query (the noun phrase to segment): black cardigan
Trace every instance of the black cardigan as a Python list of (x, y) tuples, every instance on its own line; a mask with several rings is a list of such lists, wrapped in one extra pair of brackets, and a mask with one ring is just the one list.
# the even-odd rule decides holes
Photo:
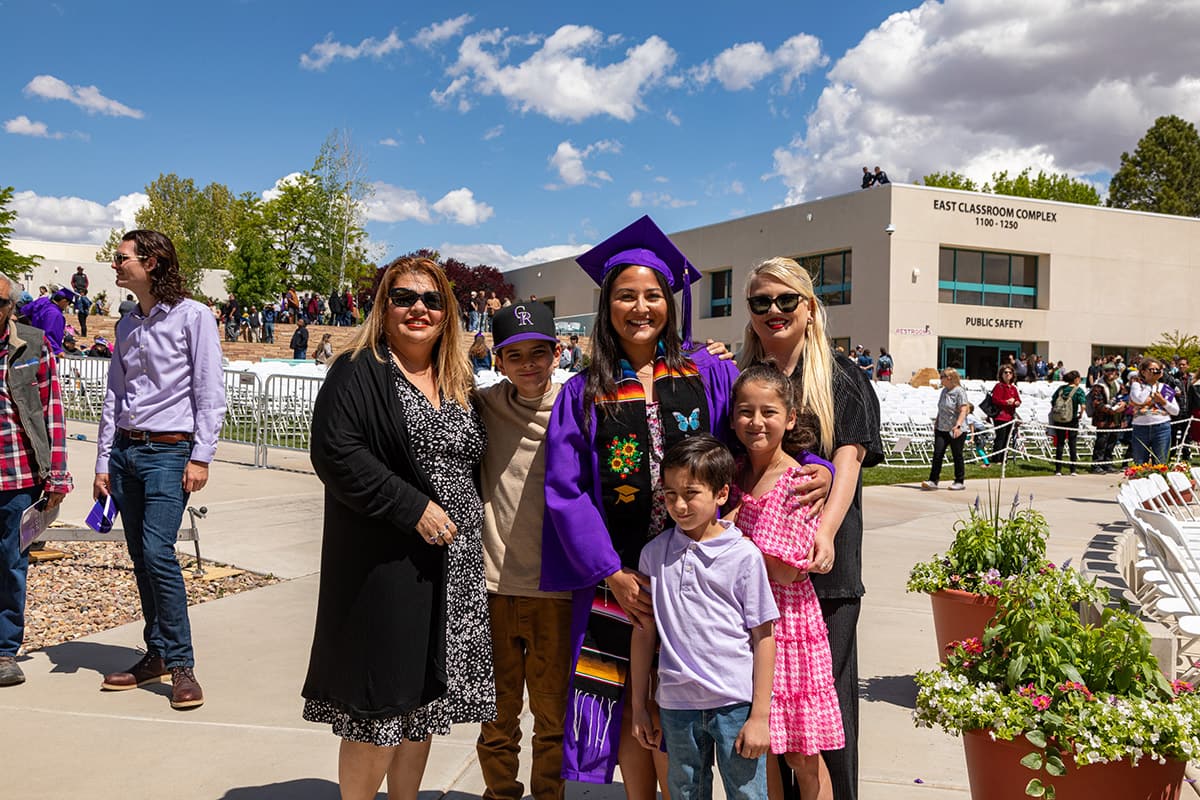
[(357, 719), (389, 717), (416, 709), (445, 694), (447, 676), (445, 659), (446, 549), (426, 543), (414, 529), (430, 499), (438, 501), (427, 475), (422, 473), (411, 453), (404, 407), (393, 388), (390, 362), (382, 363), (365, 350), (355, 359), (342, 355), (332, 364), (314, 405), (310, 454), (316, 473), (325, 485), (325, 509), (317, 617), (309, 667), (302, 694), (305, 698), (332, 702)]

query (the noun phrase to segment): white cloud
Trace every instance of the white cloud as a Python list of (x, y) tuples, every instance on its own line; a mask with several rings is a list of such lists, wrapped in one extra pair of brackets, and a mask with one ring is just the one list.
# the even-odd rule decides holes
[(411, 42), (419, 47), (428, 48), (438, 43), (459, 35), (468, 23), (472, 22), (474, 18), (471, 14), (463, 14), (457, 17), (445, 20), (422, 29), (412, 38)]
[(504, 130), (504, 125), (500, 124), (493, 127), (488, 130), (483, 134), (482, 138), (485, 142), (496, 138), (502, 135)]
[(669, 182), (669, 178), (662, 176), (655, 176), (653, 180), (656, 183), (664, 184)]
[(676, 126), (681, 126), (681, 119), (671, 110), (667, 110), (664, 115), (668, 122)]
[(365, 38), (356, 45), (349, 45), (333, 40), (333, 33), (328, 33), (324, 39), (311, 47), (309, 52), (300, 55), (300, 66), (305, 69), (318, 71), (326, 69), (336, 59), (356, 60), (365, 56), (377, 59), (402, 48), (404, 44), (394, 29), (382, 40), (371, 37)]
[(96, 86), (73, 86), (52, 75), (37, 75), (24, 88), (24, 93), (29, 96), (37, 97), (48, 100), (64, 100), (73, 104), (91, 114), (101, 114), (109, 116), (121, 116), (139, 119), (145, 117), (143, 112), (104, 96)]
[(763, 79), (773, 74), (779, 73), (781, 90), (786, 93), (801, 75), (828, 63), (828, 59), (821, 51), (820, 40), (813, 36), (801, 33), (789, 38), (776, 51), (771, 52), (760, 42), (750, 42), (737, 44), (720, 53), (712, 60), (691, 69), (689, 73), (694, 80), (703, 85), (716, 79), (726, 90), (737, 91), (751, 89)]
[(397, 147), (401, 144), (398, 140), (392, 137), (387, 137), (380, 140), (378, 144), (389, 147)]
[[(558, 145), (554, 154), (548, 159), (549, 163), (558, 173), (563, 186), (574, 186), (586, 184), (596, 186), (598, 181), (611, 181), (611, 176), (603, 170), (589, 171), (584, 166), (584, 160), (597, 153), (618, 153), (622, 150), (620, 142), (613, 140), (601, 140), (587, 146), (581, 150), (575, 147), (568, 139)], [(546, 188), (561, 188), (560, 186), (551, 185)]]
[(491, 218), (494, 214), (494, 209), (488, 204), (475, 200), (473, 192), (464, 187), (449, 192), (432, 205), (433, 209), (444, 216), (459, 224), (471, 226), (477, 225)]
[(292, 172), (278, 179), (271, 188), (261, 192), (261, 196), (264, 201), (270, 201), (275, 199), (281, 195), (283, 187), (294, 182), (303, 175), (299, 172)]
[(58, 132), (51, 133), (45, 123), (31, 120), (26, 116), (20, 115), (4, 123), (4, 129), (7, 133), (42, 138), (60, 139), (64, 138), (65, 134)]
[(787, 187), (787, 203), (856, 189), (862, 166), (882, 165), (893, 180), (913, 181), (930, 172), (956, 170), (983, 181), (995, 170), (1018, 171), (1026, 166), (1080, 175), (1115, 170), (1121, 151), (1130, 151), (1158, 115), (1173, 113), (1188, 119), (1200, 119), (1200, 69), (1193, 54), (1200, 30), (1196, 2), (1181, 4), (1142, 0), (1096, 3), (1085, 0), (1019, 0), (999, 6), (989, 0), (928, 0), (913, 10), (894, 14), (843, 55), (829, 72), (829, 82), (806, 121), (806, 128), (774, 152), (774, 173)]
[(372, 184), (373, 194), (365, 203), (367, 221), (394, 223), (412, 220), (430, 224), (433, 220), (433, 212), (457, 224), (472, 226), (482, 223), (494, 215), (494, 208), (487, 204), (476, 200), (472, 191), (464, 187), (447, 192), (442, 198), (432, 204), (416, 191), (379, 181)]
[(744, 194), (745, 190), (744, 184), (738, 180), (733, 180), (728, 187), (728, 192), (733, 194), (740, 195)]
[(470, 265), (481, 264), (492, 266), (504, 271), (574, 256), (591, 248), (591, 244), (565, 244), (545, 246), (533, 249), (521, 254), (511, 254), (502, 245), (493, 243), (465, 244), (443, 243), (437, 250), (445, 257), (451, 257)]
[(650, 207), (656, 207), (677, 208), (693, 206), (697, 205), (697, 201), (689, 201), (680, 199), (666, 193), (652, 192), (643, 192), (639, 190), (632, 190), (628, 196), (627, 201), (628, 205), (633, 208)]
[(31, 191), (21, 191), (14, 194), (11, 207), (18, 215), (13, 224), (15, 237), (57, 242), (103, 244), (112, 228), (126, 230), (133, 227), (135, 212), (148, 203), (148, 197), (140, 192), (124, 195), (106, 204), (73, 196), (61, 197), (40, 196)]
[(373, 184), (373, 195), (366, 203), (366, 217), (368, 221), (391, 223), (413, 220), (427, 223), (431, 221), (428, 202), (415, 191), (378, 181)]
[(536, 51), (525, 60), (514, 64), (507, 63), (513, 47), (537, 44), (539, 39), (533, 36), (507, 37), (501, 28), (467, 35), (460, 46), (458, 60), (446, 71), (453, 79), (446, 89), (431, 93), (437, 103), (448, 104), (453, 95), (465, 96), (470, 90), (482, 95), (501, 95), (523, 112), (535, 112), (556, 120), (577, 122), (595, 115), (608, 115), (624, 121), (631, 121), (643, 107), (642, 97), (647, 90), (665, 81), (668, 71), (675, 63), (676, 53), (657, 35), (626, 50), (624, 60), (602, 66), (587, 62), (584, 54), (615, 45), (614, 39), (589, 26), (564, 25), (544, 40)]

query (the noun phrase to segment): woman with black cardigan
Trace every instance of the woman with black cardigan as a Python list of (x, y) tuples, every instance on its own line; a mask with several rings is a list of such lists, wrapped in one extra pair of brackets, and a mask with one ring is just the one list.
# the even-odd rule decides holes
[(451, 724), (484, 721), (495, 716), (495, 695), (481, 543), (482, 507), (477, 488), (478, 464), (487, 443), (482, 423), (469, 402), (473, 381), (460, 345), (456, 301), (439, 265), (425, 259), (401, 258), (389, 265), (379, 286), (375, 303), (352, 348), (332, 363), (314, 409), (310, 458), (326, 490), (320, 586), (315, 633), (303, 695), (305, 720), (328, 723), (340, 738), (339, 779), (342, 800), (373, 799), (386, 774), (390, 797), (416, 798), (433, 734), (448, 735)]

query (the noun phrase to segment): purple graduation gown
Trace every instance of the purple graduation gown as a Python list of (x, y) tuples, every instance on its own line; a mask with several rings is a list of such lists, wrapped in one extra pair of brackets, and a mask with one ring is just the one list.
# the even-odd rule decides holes
[[(601, 501), (599, 452), (592, 441), (597, 427), (595, 408), (589, 409), (590, 427), (585, 434), (583, 402), (586, 372), (569, 378), (556, 400), (546, 436), (545, 514), (543, 524), (542, 570), (540, 584), (542, 591), (573, 591), (573, 611), (571, 631), (572, 675), (579, 657), (596, 586), (623, 566), (608, 532)], [(562, 778), (593, 783), (612, 783), (617, 760), (622, 704), (575, 691), (573, 679), (566, 710)], [(690, 355), (700, 373), (708, 401), (711, 433), (727, 443), (731, 440), (730, 417), (733, 384), (739, 372), (732, 361), (718, 359), (703, 348)], [(821, 458), (809, 455), (803, 462), (833, 467)]]

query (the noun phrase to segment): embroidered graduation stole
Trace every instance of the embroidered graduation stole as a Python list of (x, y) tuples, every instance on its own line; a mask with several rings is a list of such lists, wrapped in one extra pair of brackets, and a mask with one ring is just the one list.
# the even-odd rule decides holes
[[(597, 408), (597, 429), (595, 442), (599, 452), (601, 496), (610, 536), (624, 566), (636, 569), (641, 550), (646, 541), (653, 499), (650, 462), (650, 434), (646, 416), (646, 399), (643, 387), (628, 361), (621, 359), (622, 373), (613, 392), (596, 400), (608, 408)], [(669, 370), (661, 343), (654, 364), (654, 387), (664, 434), (664, 452), (687, 435), (699, 432), (711, 432), (708, 401), (697, 367), (689, 359), (681, 370)]]

